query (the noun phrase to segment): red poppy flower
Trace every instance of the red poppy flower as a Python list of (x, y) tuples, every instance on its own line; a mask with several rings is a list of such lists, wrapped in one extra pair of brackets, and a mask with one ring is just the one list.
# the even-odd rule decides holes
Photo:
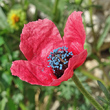
[(82, 22), (82, 20), (81, 16), (82, 12), (78, 12), (74, 11), (69, 17), (66, 24), (64, 31), (64, 35), (63, 40), (61, 37), (59, 32), (57, 28), (52, 21), (51, 21), (47, 19), (30, 22), (28, 24), (24, 25), (21, 36), (20, 49), (27, 59), (28, 60), (22, 60), (14, 61), (11, 68), (12, 75), (18, 76), (20, 79), (32, 84), (47, 86), (59, 86), (62, 81), (66, 81), (73, 76), (73, 70), (83, 64), (85, 60), (87, 55), (87, 51), (85, 50), (84, 49), (84, 44), (86, 36)]

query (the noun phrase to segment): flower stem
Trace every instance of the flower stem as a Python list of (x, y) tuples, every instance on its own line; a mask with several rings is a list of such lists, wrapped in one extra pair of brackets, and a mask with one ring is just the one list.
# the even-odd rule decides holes
[(75, 74), (74, 74), (72, 78), (72, 79), (82, 94), (87, 98), (88, 98), (88, 99), (93, 105), (97, 110), (104, 110), (102, 106), (88, 93), (83, 86)]
[(90, 16), (90, 20), (92, 27), (92, 31), (94, 39), (94, 42), (96, 40), (95, 37), (96, 37), (94, 29), (93, 20), (92, 18), (93, 14), (92, 4), (92, 0), (90, 0), (88, 1), (90, 6), (89, 10)]
[(56, 15), (58, 4), (59, 0), (55, 0), (55, 2), (53, 10), (53, 14)]

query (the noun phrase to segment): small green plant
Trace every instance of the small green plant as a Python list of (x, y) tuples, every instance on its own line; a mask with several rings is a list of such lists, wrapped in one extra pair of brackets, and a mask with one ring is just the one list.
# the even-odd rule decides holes
[(103, 84), (99, 81), (97, 81), (99, 86), (103, 93), (104, 93), (105, 97), (102, 97), (98, 96), (99, 100), (101, 100), (105, 109), (106, 110), (110, 110), (110, 93)]

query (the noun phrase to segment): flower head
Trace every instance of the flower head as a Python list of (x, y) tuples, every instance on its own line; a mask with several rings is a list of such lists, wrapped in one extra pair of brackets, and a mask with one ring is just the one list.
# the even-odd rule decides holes
[(64, 31), (64, 35), (63, 40), (61, 37), (57, 28), (52, 21), (51, 21), (47, 19), (35, 21), (29, 23), (24, 26), (21, 36), (20, 49), (27, 59), (27, 62), (26, 60), (22, 60), (14, 61), (11, 68), (12, 75), (18, 76), (20, 79), (32, 84), (47, 86), (59, 86), (62, 81), (66, 81), (73, 76), (73, 70), (83, 64), (85, 60), (87, 55), (87, 51), (85, 50), (84, 49), (84, 44), (86, 36), (82, 22), (82, 20), (81, 16), (82, 12), (78, 12), (74, 11), (69, 17), (66, 24)]
[(17, 30), (21, 27), (27, 22), (26, 19), (26, 14), (23, 10), (19, 9), (15, 10), (11, 10), (8, 14), (8, 19), (7, 20), (10, 25), (11, 28)]
[(12, 14), (11, 18), (12, 22), (12, 25), (15, 25), (15, 23), (19, 22), (19, 16), (15, 15), (17, 14)]

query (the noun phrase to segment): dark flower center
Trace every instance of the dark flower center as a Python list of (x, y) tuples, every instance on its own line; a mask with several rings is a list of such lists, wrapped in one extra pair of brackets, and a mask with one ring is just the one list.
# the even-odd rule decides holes
[(64, 72), (64, 71), (68, 66), (68, 62), (71, 57), (72, 57), (73, 53), (72, 52), (68, 52), (68, 48), (66, 47), (60, 47), (58, 48), (53, 50), (53, 52), (50, 52), (50, 54), (48, 58), (49, 66), (47, 67), (52, 67), (53, 72), (57, 77), (58, 78), (62, 76)]

